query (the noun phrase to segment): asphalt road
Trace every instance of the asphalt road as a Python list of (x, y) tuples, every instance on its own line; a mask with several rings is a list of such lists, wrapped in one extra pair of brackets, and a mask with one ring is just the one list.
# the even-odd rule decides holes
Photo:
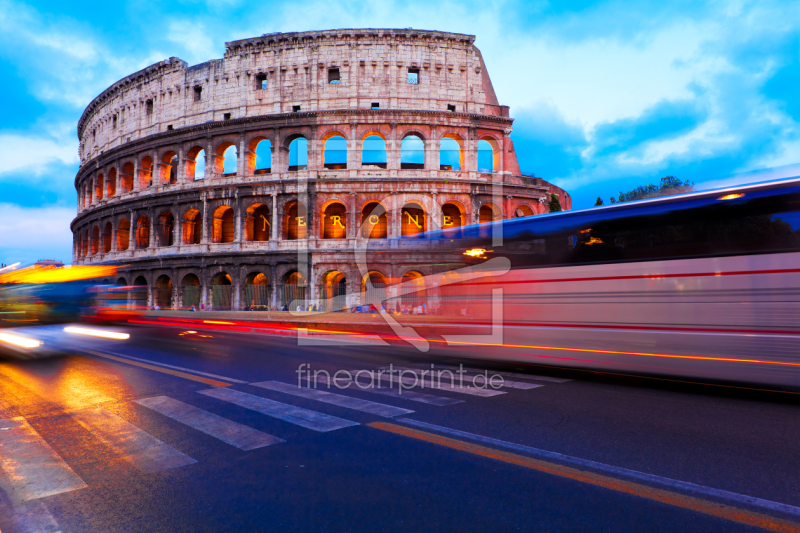
[[(210, 330), (192, 333), (180, 328), (129, 328), (130, 340), (110, 340), (64, 334), (61, 327), (32, 331), (61, 354), (36, 360), (0, 359), (0, 530), (4, 533), (130, 531), (800, 531), (798, 395), (644, 378), (454, 358), (388, 346), (340, 344), (299, 346), (295, 336)], [(306, 371), (375, 370), (390, 366), (407, 370), (400, 378), (383, 373), (371, 389), (369, 373), (359, 375), (361, 389), (340, 373), (336, 386), (308, 387)], [(438, 389), (417, 380), (432, 363), (436, 370), (466, 368), (487, 370), (495, 388), (469, 376), (451, 388), (449, 376)]]

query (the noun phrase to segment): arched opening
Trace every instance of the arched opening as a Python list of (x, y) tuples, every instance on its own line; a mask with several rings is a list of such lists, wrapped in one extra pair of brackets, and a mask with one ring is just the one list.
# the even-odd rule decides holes
[(152, 186), (153, 172), (153, 159), (149, 156), (145, 156), (141, 161), (139, 171), (140, 176), (139, 177), (140, 188), (144, 188)]
[[(404, 274), (401, 279), (401, 284), (405, 285), (404, 290), (404, 294), (401, 295), (400, 302), (402, 306), (399, 311), (404, 314), (425, 314), (427, 309), (424, 277), (417, 271), (411, 271)], [(412, 285), (411, 290), (407, 286)]]
[(461, 141), (454, 136), (445, 136), (440, 141), (440, 170), (447, 170), (460, 171), (463, 167), (463, 155), (459, 141)]
[(322, 239), (344, 239), (347, 237), (346, 224), (346, 208), (342, 203), (334, 202), (326, 207), (322, 215), (322, 224), (323, 228), (322, 235)]
[(426, 218), (424, 209), (418, 203), (408, 203), (402, 208), (401, 217), (401, 236), (413, 236), (422, 233), (426, 230)]
[(387, 168), (387, 157), (385, 140), (380, 136), (373, 134), (366, 136), (362, 142), (362, 167)]
[(106, 190), (106, 196), (109, 198), (113, 197), (116, 193), (116, 186), (117, 172), (115, 168), (113, 168), (109, 171)]
[(87, 229), (84, 235), (83, 244), (84, 248), (83, 249), (83, 255), (84, 257), (88, 255), (89, 254), (90, 246), (90, 237), (88, 229)]
[(182, 307), (186, 309), (199, 308), (201, 297), (201, 284), (197, 275), (191, 273), (184, 276), (181, 282), (181, 297)]
[(388, 232), (387, 215), (384, 206), (378, 202), (370, 202), (363, 207), (361, 215), (361, 233), (363, 238), (376, 239), (382, 239), (387, 238)]
[(234, 241), (235, 234), (234, 219), (234, 210), (229, 206), (222, 205), (216, 208), (213, 213), (212, 243), (229, 243)]
[(307, 140), (303, 137), (298, 137), (291, 141), (289, 145), (289, 156), (288, 171), (298, 171), (307, 169), (308, 153)]
[[(306, 298), (307, 283), (303, 274), (297, 271), (293, 271), (286, 276), (282, 288), (282, 296), (281, 301), (286, 310), (305, 310), (306, 306), (305, 302)], [(301, 307), (303, 309), (297, 309)]]
[(168, 150), (161, 158), (160, 173), (161, 184), (173, 184), (177, 183), (178, 157), (176, 153)]
[(296, 201), (292, 201), (285, 206), (284, 225), (286, 229), (286, 240), (291, 240), (306, 239), (308, 234), (308, 219), (305, 205)]
[(499, 168), (499, 162), (500, 152), (498, 143), (493, 139), (485, 138), (478, 141), (477, 147), (478, 149), (478, 172), (485, 172), (489, 173), (493, 172)]
[(417, 135), (412, 134), (404, 137), (401, 143), (401, 169), (424, 169), (425, 157), (425, 146), (423, 140)]
[(103, 194), (104, 176), (101, 172), (97, 177), (95, 181), (95, 189), (94, 193), (98, 201), (103, 199)]
[(98, 253), (99, 249), (100, 239), (100, 230), (98, 226), (94, 226), (92, 230), (91, 243), (91, 252), (93, 255)]
[(129, 246), (130, 232), (130, 221), (127, 219), (121, 219), (118, 224), (117, 233), (117, 251), (123, 251), (127, 250)]
[(487, 203), (482, 205), (479, 211), (479, 223), (483, 223), (490, 222), (497, 220), (502, 220), (502, 213), (499, 207), (491, 203)]
[(386, 278), (382, 273), (375, 271), (371, 271), (362, 279), (361, 296), (362, 307), (364, 305), (370, 306), (370, 310), (380, 310), (386, 298)]
[(157, 309), (170, 309), (172, 306), (172, 281), (168, 275), (162, 275), (157, 278), (155, 286), (154, 303)]
[(159, 215), (156, 222), (157, 226), (156, 230), (157, 234), (157, 245), (162, 247), (167, 246), (172, 246), (174, 243), (174, 217), (172, 213), (166, 210)]
[(458, 228), (464, 225), (459, 207), (451, 203), (447, 203), (442, 206), (442, 229)]
[(258, 175), (271, 173), (272, 152), (271, 141), (263, 138), (258, 138), (251, 142), (250, 155), (252, 159), (250, 168), (254, 169), (252, 173)]
[(110, 252), (112, 247), (113, 230), (113, 226), (111, 222), (107, 222), (104, 227), (103, 231), (102, 240), (102, 251), (104, 254)]
[(203, 179), (205, 174), (205, 150), (199, 146), (195, 146), (187, 152), (185, 168), (187, 178), (193, 181)]
[(334, 271), (326, 274), (322, 277), (322, 283), (320, 287), (320, 307), (323, 312), (333, 312), (345, 310), (347, 306), (347, 294), (346, 277), (341, 271)]
[(126, 162), (122, 167), (122, 170), (120, 176), (120, 189), (121, 194), (130, 193), (133, 189), (134, 164), (130, 162)]
[(323, 145), (323, 166), (327, 169), (347, 169), (347, 141), (342, 135), (335, 134), (325, 139)]
[(202, 218), (198, 209), (189, 209), (183, 214), (182, 233), (182, 239), (184, 244), (200, 244), (202, 236)]
[(146, 309), (148, 304), (148, 282), (144, 276), (137, 276), (134, 281), (130, 296), (131, 302), (131, 307), (135, 309)]
[(245, 228), (245, 241), (266, 241), (270, 240), (272, 220), (271, 222), (269, 207), (262, 203), (255, 203), (248, 207), (246, 211)]
[(230, 275), (224, 272), (220, 272), (212, 278), (212, 310), (230, 310), (232, 306), (232, 279)]
[(535, 214), (533, 210), (530, 206), (526, 205), (520, 205), (515, 209), (514, 216), (518, 218), (523, 217), (532, 216)]
[(119, 277), (116, 282), (115, 285), (120, 287), (124, 287), (127, 286), (127, 282), (126, 278), (122, 277)]
[(252, 272), (245, 278), (244, 295), (244, 307), (249, 310), (269, 310), (268, 280), (265, 274), (261, 272)]
[(238, 152), (235, 144), (231, 142), (227, 141), (222, 143), (217, 147), (216, 154), (216, 174), (224, 177), (236, 175), (238, 167)]
[(142, 215), (137, 219), (136, 236), (136, 248), (141, 249), (149, 247), (150, 243), (150, 223), (149, 219), (146, 215)]

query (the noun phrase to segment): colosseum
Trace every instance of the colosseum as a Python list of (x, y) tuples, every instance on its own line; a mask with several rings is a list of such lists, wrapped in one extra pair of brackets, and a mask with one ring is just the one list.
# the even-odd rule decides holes
[[(566, 210), (572, 208), (569, 194), (537, 177), (521, 174), (510, 135), (513, 123), (507, 106), (499, 105), (486, 66), (472, 35), (405, 29), (350, 29), (293, 33), (277, 33), (226, 43), (225, 57), (194, 66), (173, 57), (119, 80), (89, 103), (78, 124), (81, 166), (75, 178), (79, 211), (71, 226), (74, 237), (73, 264), (112, 263), (121, 265), (117, 284), (139, 286), (138, 304), (161, 308), (278, 309), (296, 300), (334, 310), (362, 304), (367, 290), (425, 276), (437, 261), (430, 251), (402, 237), (433, 229), (545, 213), (552, 193)], [(366, 274), (356, 268), (354, 253), (359, 238), (382, 252)]]

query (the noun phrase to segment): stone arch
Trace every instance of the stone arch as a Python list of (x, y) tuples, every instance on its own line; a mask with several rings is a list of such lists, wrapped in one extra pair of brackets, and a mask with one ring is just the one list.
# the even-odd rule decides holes
[(306, 239), (308, 235), (308, 214), (305, 205), (297, 200), (294, 200), (287, 203), (284, 207), (284, 239), (291, 240)]
[(449, 229), (462, 227), (464, 224), (464, 211), (459, 205), (453, 202), (448, 202), (442, 205), (442, 229)]
[(501, 155), (500, 144), (497, 140), (491, 137), (485, 136), (480, 139), (477, 144), (478, 160), (477, 168), (478, 172), (494, 172), (500, 169), (499, 160)]
[(161, 309), (168, 309), (172, 307), (172, 280), (168, 275), (162, 274), (156, 279), (154, 289), (154, 305)]
[(308, 142), (305, 136), (301, 134), (294, 134), (286, 138), (286, 148), (288, 151), (288, 171), (295, 171), (306, 170), (308, 167)]
[(144, 188), (149, 187), (153, 184), (153, 160), (151, 156), (146, 156), (142, 158), (139, 167), (139, 180), (140, 188)]
[(84, 248), (83, 249), (83, 255), (85, 258), (88, 254), (89, 256), (90, 246), (90, 239), (89, 230), (87, 229), (84, 233), (83, 244)]
[(219, 176), (231, 176), (236, 175), (238, 162), (238, 150), (235, 143), (228, 140), (224, 140), (217, 145), (215, 152), (216, 157), (215, 174)]
[(424, 169), (425, 165), (425, 140), (419, 133), (414, 131), (406, 134), (401, 140), (400, 161), (401, 169)]
[(116, 193), (116, 189), (117, 173), (116, 168), (112, 167), (108, 172), (108, 178), (106, 188), (106, 194), (107, 198), (112, 198)]
[(130, 242), (130, 221), (126, 218), (122, 218), (119, 222), (117, 226), (117, 251), (123, 251), (128, 250)]
[(182, 240), (183, 244), (200, 244), (202, 237), (202, 217), (199, 209), (194, 208), (190, 208), (183, 214), (182, 229)]
[(125, 287), (127, 286), (127, 281), (125, 277), (120, 277), (116, 280), (115, 284), (116, 286)]
[(212, 295), (212, 309), (217, 310), (229, 310), (232, 308), (233, 282), (231, 275), (223, 271), (220, 271), (212, 277), (211, 283)]
[(95, 181), (95, 187), (94, 194), (98, 201), (103, 199), (104, 188), (104, 173), (99, 173)]
[[(400, 298), (400, 302), (404, 307), (400, 312), (416, 314), (417, 309), (421, 306), (426, 303), (425, 285), (424, 276), (418, 271), (413, 270), (404, 273), (401, 279), (401, 284), (408, 284), (404, 287), (404, 291)], [(411, 291), (407, 285), (413, 286), (411, 288), (417, 290)]]
[(246, 210), (246, 214), (244, 232), (244, 240), (261, 242), (270, 240), (272, 223), (270, 209), (265, 203), (257, 202), (250, 205)]
[(386, 140), (383, 134), (377, 131), (371, 131), (362, 137), (361, 166), (382, 168), (383, 169), (387, 168), (387, 157)]
[(383, 239), (388, 237), (388, 219), (385, 206), (381, 202), (375, 201), (370, 201), (363, 206), (361, 212), (361, 234), (362, 238), (377, 239)]
[(264, 136), (255, 136), (250, 142), (248, 146), (247, 163), (248, 174), (254, 174), (259, 175), (271, 173), (272, 163), (272, 143), (270, 139)]
[(386, 292), (387, 278), (381, 271), (373, 270), (362, 276), (361, 289), (361, 299), (362, 305), (374, 306), (376, 310), (380, 310), (383, 303), (386, 299)]
[(345, 273), (338, 270), (334, 270), (325, 273), (321, 276), (320, 281), (319, 298), (321, 306), (321, 310), (325, 312), (332, 312), (341, 311), (347, 308), (347, 281)]
[(321, 155), (323, 167), (327, 169), (331, 169), (342, 170), (347, 168), (348, 152), (347, 139), (345, 135), (337, 131), (333, 131), (326, 134), (321, 140), (322, 146), (322, 151)]
[(100, 231), (99, 226), (95, 225), (92, 230), (91, 239), (91, 254), (94, 255), (98, 253), (100, 248)]
[(518, 218), (522, 217), (526, 217), (535, 215), (535, 211), (530, 205), (526, 204), (519, 204), (514, 211), (514, 217)]
[[(300, 272), (296, 270), (291, 270), (284, 276), (281, 291), (281, 301), (282, 305), (287, 307), (288, 310), (296, 310), (296, 306), (305, 306), (307, 287), (307, 281), (304, 275)], [(294, 302), (295, 308), (291, 307)]]
[(245, 281), (243, 293), (243, 307), (249, 310), (269, 310), (269, 285), (267, 276), (262, 271), (255, 271), (250, 273), (245, 277)]
[(111, 252), (112, 245), (113, 231), (113, 225), (109, 220), (104, 226), (102, 234), (102, 253), (106, 254)]
[(148, 248), (150, 244), (150, 221), (148, 215), (142, 215), (137, 219), (136, 232), (136, 249)]
[(417, 235), (426, 231), (426, 214), (422, 203), (417, 201), (411, 201), (405, 203), (401, 211), (401, 236), (412, 236)]
[(187, 152), (185, 164), (185, 172), (188, 180), (193, 181), (203, 179), (205, 174), (206, 158), (205, 150), (202, 146), (196, 145), (189, 149)]
[(479, 223), (483, 223), (495, 221), (504, 219), (503, 218), (502, 208), (491, 202), (487, 202), (482, 205), (479, 210)]
[(235, 229), (234, 212), (231, 206), (226, 205), (222, 205), (213, 210), (212, 242), (217, 243), (229, 243), (234, 241), (235, 235)]
[(464, 159), (463, 140), (459, 135), (452, 133), (447, 133), (440, 138), (439, 147), (440, 170), (446, 170), (461, 171), (464, 167)]
[(344, 204), (336, 199), (326, 203), (323, 208), (321, 216), (322, 224), (322, 239), (345, 239), (347, 236), (347, 219), (346, 208)]
[(156, 228), (157, 246), (164, 247), (174, 245), (174, 215), (169, 211), (162, 211), (156, 220)]
[(187, 309), (197, 309), (200, 303), (202, 287), (199, 277), (194, 273), (186, 273), (181, 280), (181, 307)]
[(134, 164), (131, 162), (127, 162), (122, 165), (122, 169), (120, 175), (120, 193), (123, 194), (131, 192), (133, 190)]

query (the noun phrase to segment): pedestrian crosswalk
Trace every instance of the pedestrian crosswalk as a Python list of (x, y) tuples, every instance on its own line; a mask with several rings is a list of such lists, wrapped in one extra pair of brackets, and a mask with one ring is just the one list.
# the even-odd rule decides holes
[[(464, 383), (452, 383), (448, 376), (439, 383), (432, 382), (429, 374), (421, 379), (422, 365), (394, 367), (395, 373), (372, 371), (375, 378), (370, 388), (353, 377), (336, 381), (337, 387), (330, 385), (330, 377), (305, 377), (301, 384), (270, 380), (251, 383), (241, 382), (231, 387), (218, 387), (195, 392), (227, 409), (243, 408), (278, 421), (278, 436), (283, 430), (282, 422), (316, 432), (330, 432), (360, 425), (363, 421), (351, 420), (346, 412), (352, 412), (355, 418), (367, 416), (392, 417), (411, 414), (416, 411), (401, 405), (405, 402), (442, 407), (461, 404), (470, 397), (479, 399), (545, 386), (534, 381), (562, 383), (570, 380), (522, 374), (498, 373), (515, 379), (503, 381), (503, 390), (475, 385), (471, 376), (482, 375), (484, 371), (477, 369), (464, 369)], [(0, 486), (23, 511), (42, 498), (86, 488), (86, 484), (24, 416), (0, 420)], [(106, 404), (69, 411), (68, 416), (105, 445), (117, 456), (144, 473), (150, 474), (195, 464), (196, 460), (117, 414)], [(190, 396), (181, 400), (162, 395), (133, 400), (144, 416), (159, 417), (168, 424), (178, 423), (244, 452), (286, 443), (285, 439), (224, 417), (194, 405)], [(363, 399), (362, 393), (380, 395), (398, 405)], [(330, 408), (338, 410), (337, 415), (344, 413), (345, 417), (322, 412)]]

